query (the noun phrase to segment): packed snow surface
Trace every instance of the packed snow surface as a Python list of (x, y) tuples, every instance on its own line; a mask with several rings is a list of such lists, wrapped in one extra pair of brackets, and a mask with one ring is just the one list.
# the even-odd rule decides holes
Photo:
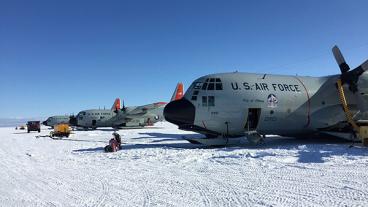
[[(55, 140), (45, 137), (36, 138), (37, 132), (30, 133), (12, 128), (0, 128), (0, 206), (368, 206), (368, 149), (361, 147), (349, 148), (350, 143), (333, 140), (299, 140), (275, 137), (266, 139), (264, 144), (256, 146), (246, 143), (233, 147), (213, 148), (190, 144), (181, 136), (199, 136), (192, 133), (178, 130), (176, 126), (164, 122), (150, 128), (118, 130), (124, 142), (123, 150), (113, 153), (104, 153), (103, 148), (112, 136), (113, 129), (103, 129), (92, 131), (75, 131), (70, 138)], [(46, 135), (51, 131), (43, 127), (41, 135)]]

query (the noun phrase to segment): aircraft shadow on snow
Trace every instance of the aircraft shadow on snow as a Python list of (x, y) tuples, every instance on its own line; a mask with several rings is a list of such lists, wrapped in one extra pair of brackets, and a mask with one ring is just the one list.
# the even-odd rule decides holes
[[(163, 142), (167, 141), (171, 141), (184, 140), (183, 137), (193, 136), (193, 134), (169, 134), (165, 133), (150, 132), (147, 132), (143, 133), (139, 133), (139, 135), (144, 135), (141, 137), (131, 138), (134, 139), (145, 139), (149, 138), (152, 139), (156, 139), (150, 142), (154, 143)], [(194, 134), (195, 136), (199, 136), (195, 134)], [(198, 135), (201, 136), (203, 135)]]
[(67, 138), (63, 139), (54, 139), (60, 141), (64, 141), (79, 142), (91, 142), (98, 143), (98, 142), (102, 143), (106, 143), (106, 141), (97, 141), (93, 140), (79, 139), (74, 139)]
[[(261, 158), (269, 156), (278, 156), (275, 153), (262, 151), (269, 149), (294, 150), (298, 150), (298, 163), (324, 163), (324, 159), (333, 156), (341, 156), (345, 155), (352, 156), (368, 156), (368, 153), (365, 148), (359, 148), (357, 147), (349, 148), (351, 142), (336, 138), (321, 138), (317, 139), (309, 138), (293, 138), (285, 137), (267, 138), (265, 142), (261, 144), (255, 145), (248, 143), (236, 146), (222, 147), (214, 147), (202, 145), (196, 145), (184, 142), (168, 143), (158, 143), (158, 142), (183, 140), (183, 136), (192, 136), (196, 134), (176, 134), (154, 133), (138, 133), (141, 135), (148, 135), (144, 137), (131, 138), (134, 139), (140, 139), (149, 138), (157, 139), (150, 142), (151, 143), (135, 144), (123, 143), (123, 147), (122, 151), (126, 150), (143, 149), (164, 148), (179, 149), (215, 149), (219, 151), (232, 151), (248, 149), (259, 149), (260, 151), (250, 157), (255, 158)], [(73, 152), (80, 153), (99, 153), (104, 152), (104, 146), (99, 147), (73, 150)], [(219, 156), (213, 158), (234, 158), (234, 155), (229, 155), (227, 156)]]
[[(163, 148), (182, 149), (194, 149), (199, 147), (189, 143), (171, 143), (169, 144), (122, 144), (122, 153), (127, 150), (142, 149), (146, 149)], [(104, 152), (104, 145), (103, 147), (87, 148), (83, 149), (73, 150), (73, 152), (78, 153), (99, 153)]]
[[(151, 141), (151, 143), (137, 144), (132, 144), (124, 142), (124, 137), (122, 137), (123, 144), (122, 145), (123, 151), (125, 150), (142, 149), (162, 148), (183, 149), (191, 149), (202, 148), (206, 149), (211, 147), (199, 145), (194, 145), (188, 142), (168, 143), (157, 143), (160, 142), (174, 141), (183, 140), (184, 142), (183, 136), (193, 136), (193, 134), (175, 134), (155, 133), (138, 133), (141, 135), (148, 135), (144, 137), (140, 137), (132, 138), (133, 139), (145, 139), (149, 138), (158, 139), (156, 140)], [(104, 145), (103, 147), (89, 148), (83, 149), (73, 150), (73, 152), (80, 152), (84, 153), (103, 152), (104, 150)], [(107, 146), (107, 142), (103, 142), (106, 144)]]
[[(270, 149), (293, 150), (298, 150), (298, 163), (325, 163), (324, 159), (333, 156), (343, 156), (345, 155), (354, 157), (355, 156), (368, 156), (368, 152), (366, 148), (354, 147), (350, 148), (351, 141), (344, 140), (337, 138), (320, 138), (316, 139), (312, 138), (299, 138), (280, 137), (276, 138), (268, 138), (264, 143), (257, 145), (247, 144), (239, 146), (226, 148), (219, 148), (218, 151), (230, 151), (241, 150), (246, 148), (251, 149), (256, 149), (265, 150)], [(255, 158), (261, 158), (269, 156), (277, 156), (277, 154), (270, 152), (260, 151), (250, 157)], [(233, 157), (233, 154), (228, 156), (219, 156), (215, 158), (220, 158)]]
[(130, 129), (138, 130), (143, 129), (141, 130), (146, 129), (162, 129), (162, 127), (148, 127), (150, 128), (144, 127), (124, 127), (116, 129), (112, 128), (99, 128), (92, 130), (87, 130), (82, 128), (78, 128), (74, 130), (77, 131), (105, 131), (109, 132), (109, 131), (113, 132), (121, 130), (132, 130)]

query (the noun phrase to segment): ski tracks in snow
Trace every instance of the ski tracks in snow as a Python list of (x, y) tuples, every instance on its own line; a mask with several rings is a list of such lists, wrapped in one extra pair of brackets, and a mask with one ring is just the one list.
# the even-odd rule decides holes
[(368, 206), (368, 175), (367, 171), (368, 161), (366, 150), (348, 149), (344, 146), (319, 144), (313, 145), (305, 145), (291, 144), (286, 148), (277, 145), (258, 149), (245, 147), (229, 148), (186, 148), (187, 144), (176, 135), (183, 132), (166, 123), (165, 128), (159, 129), (136, 129), (120, 131), (127, 148), (115, 153), (102, 153), (103, 140), (108, 141), (112, 131), (75, 132), (72, 140), (53, 140), (45, 138), (34, 139), (34, 134), (13, 134), (15, 129), (0, 129), (1, 142), (0, 143), (0, 202), (7, 206), (162, 206), (322, 206)]
[(107, 198), (109, 194), (109, 185), (107, 180), (105, 179), (103, 179), (99, 182), (101, 182), (101, 193), (97, 200), (95, 204), (92, 204), (93, 207), (103, 207)]
[(145, 188), (142, 190), (144, 196), (143, 197), (143, 207), (149, 207), (151, 204), (151, 196), (149, 191)]

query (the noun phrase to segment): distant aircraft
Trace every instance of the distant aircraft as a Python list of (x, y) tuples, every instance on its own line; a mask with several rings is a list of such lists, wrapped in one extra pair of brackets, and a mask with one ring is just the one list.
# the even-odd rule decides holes
[[(53, 127), (58, 124), (68, 124), (71, 126), (77, 126), (77, 118), (73, 115), (70, 116), (66, 115), (55, 115), (57, 116), (52, 116), (47, 118), (44, 122), (42, 122), (43, 125)], [(118, 108), (120, 108), (120, 99), (117, 98), (114, 103), (111, 109), (112, 110)]]
[(74, 126), (76, 122), (76, 118), (73, 116), (63, 115), (59, 115), (61, 116), (53, 116), (49, 117), (43, 122), (42, 123), (43, 125), (53, 127), (58, 124), (65, 123), (70, 124), (68, 125)]
[[(77, 126), (82, 127), (86, 129), (95, 129), (99, 127), (111, 127), (115, 128), (126, 127), (142, 127), (155, 124), (154, 123), (164, 120), (163, 113), (163, 109), (167, 103), (165, 102), (159, 102), (146, 105), (140, 106), (125, 107), (124, 102), (122, 108), (120, 108), (120, 100), (116, 99), (112, 109), (108, 110), (95, 109), (80, 111), (76, 117), (77, 121)], [(183, 83), (178, 83), (171, 100), (179, 100), (183, 95)]]
[(187, 91), (182, 99), (171, 102), (164, 108), (164, 115), (166, 120), (179, 126), (180, 129), (192, 131), (204, 134), (207, 138), (187, 140), (193, 143), (200, 143), (208, 145), (225, 145), (234, 141), (234, 137), (245, 136), (252, 142), (259, 142), (264, 135), (276, 135), (296, 137), (330, 135), (346, 139), (355, 139), (359, 138), (367, 140), (368, 108), (368, 60), (353, 70), (349, 68), (337, 46), (332, 50), (341, 71), (341, 74), (316, 78), (312, 77), (243, 73), (236, 72), (232, 73), (222, 73), (203, 76), (194, 81)]

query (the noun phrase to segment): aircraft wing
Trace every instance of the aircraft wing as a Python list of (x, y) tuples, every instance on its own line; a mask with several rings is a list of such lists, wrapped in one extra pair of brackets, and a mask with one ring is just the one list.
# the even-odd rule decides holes
[(150, 104), (142, 106), (139, 106), (135, 108), (130, 111), (127, 111), (126, 114), (127, 117), (134, 117), (138, 115), (143, 115), (147, 113), (149, 111), (153, 109), (156, 109), (162, 107), (167, 104), (164, 102), (158, 102), (156, 103)]

